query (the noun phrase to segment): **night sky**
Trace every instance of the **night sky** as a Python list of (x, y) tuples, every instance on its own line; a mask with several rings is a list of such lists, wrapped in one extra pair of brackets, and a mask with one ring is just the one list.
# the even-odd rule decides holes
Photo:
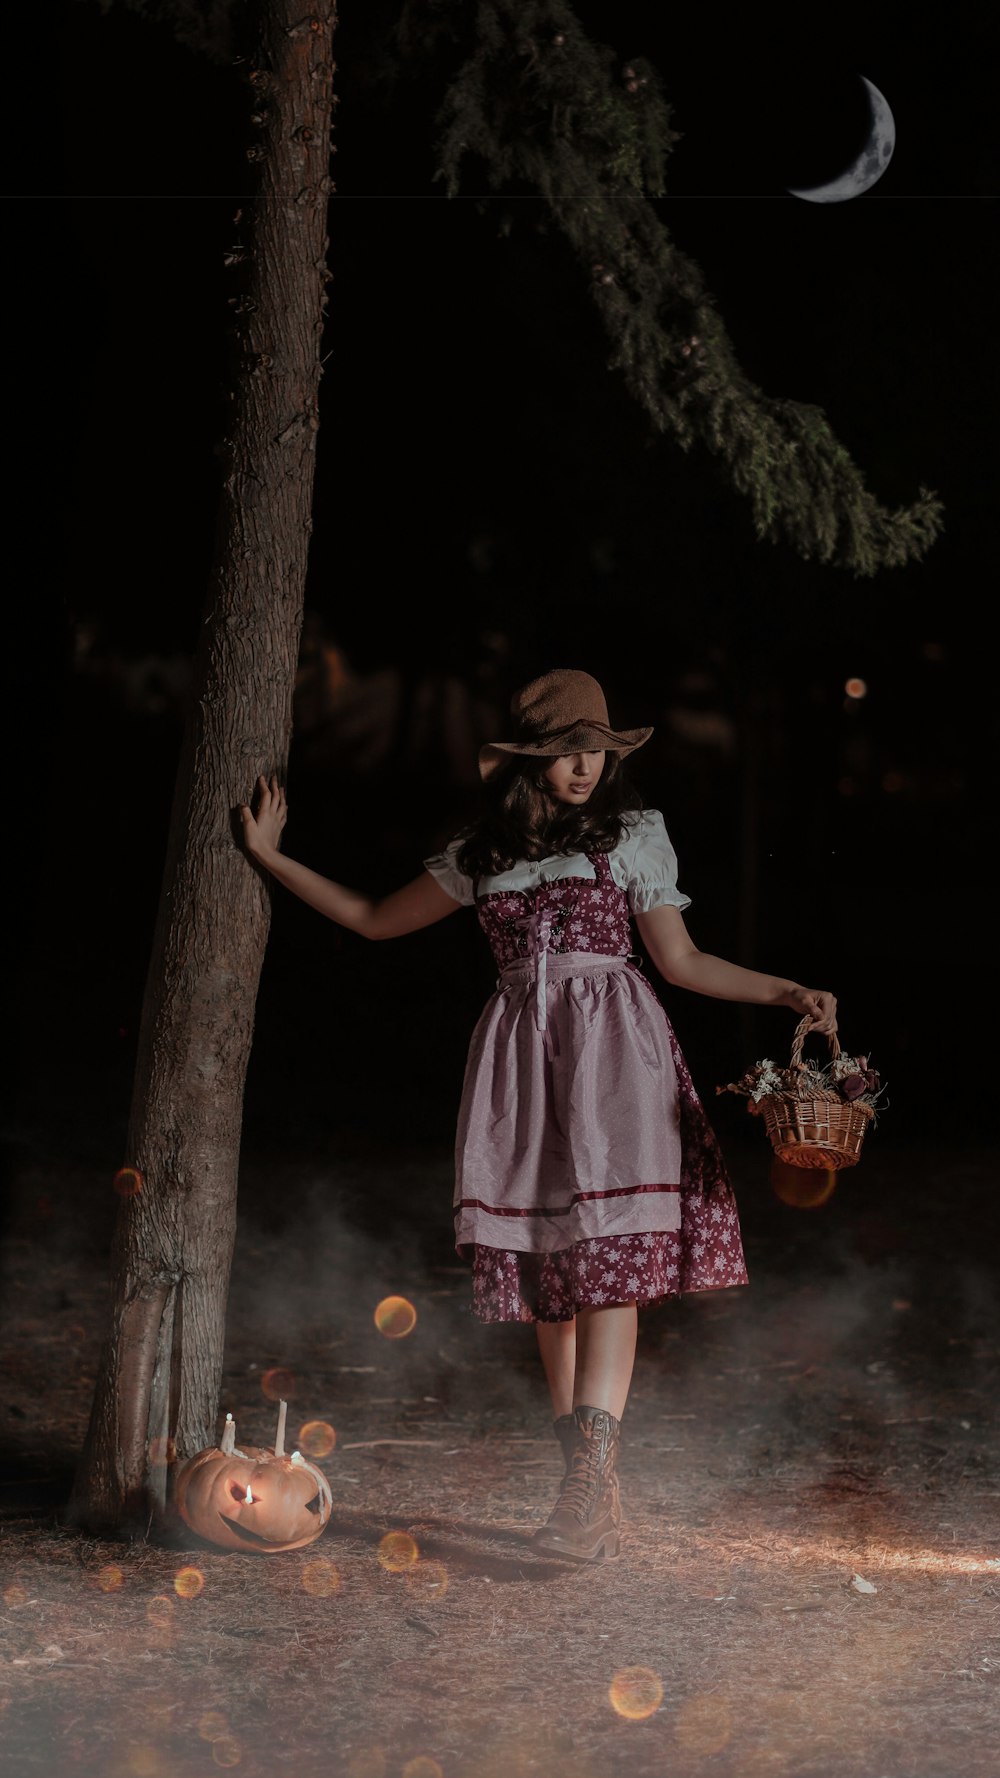
[[(992, 1134), (991, 1011), (997, 994), (991, 862), (996, 837), (995, 541), (998, 255), (996, 58), (980, 5), (895, 23), (831, 13), (831, 54), (820, 58), (764, 8), (751, 41), (725, 40), (709, 9), (579, 5), (592, 36), (658, 67), (679, 131), (657, 212), (714, 293), (742, 364), (765, 391), (819, 405), (883, 504), (907, 505), (924, 485), (942, 496), (946, 531), (922, 562), (863, 581), (754, 539), (748, 504), (724, 485), (708, 457), (657, 435), (622, 385), (582, 272), (530, 193), (491, 193), (474, 163), (455, 201), (432, 178), (444, 65), (430, 64), (390, 96), (381, 76), (391, 5), (342, 7), (326, 373), (323, 379), (308, 630), (350, 675), (356, 707), (410, 710), (374, 761), (303, 705), (290, 762), (288, 850), (354, 886), (381, 893), (409, 879), (474, 806), (474, 778), (456, 767), (434, 718), (456, 681), (502, 721), (511, 689), (551, 665), (583, 666), (603, 680), (614, 722), (657, 727), (635, 770), (645, 800), (666, 813), (700, 946), (839, 992), (844, 1048), (869, 1051), (891, 1086), (885, 1126), (975, 1141)], [(12, 366), (32, 545), (12, 587), (32, 655), (14, 675), (11, 769), (20, 784), (16, 1135), (119, 1158), (186, 684), (211, 552), (227, 374), (225, 253), (246, 183), (245, 91), (230, 68), (209, 65), (134, 14), (75, 0), (46, 21), (58, 102), (46, 127), (27, 134), (4, 212), (17, 306)], [(494, 976), (485, 942), (465, 914), (395, 945), (368, 947), (277, 894), (248, 1098), (248, 1137), (257, 1144), (321, 1144), (386, 1105), (415, 1136), (446, 1140), (457, 1102), (465, 1043)], [(665, 993), (702, 1094), (791, 1039), (789, 1018)], [(785, 194), (852, 137), (858, 72), (881, 88), (897, 119), (897, 152), (879, 184), (850, 204), (808, 205)], [(274, 1079), (289, 1085), (280, 1110), (261, 1104)]]

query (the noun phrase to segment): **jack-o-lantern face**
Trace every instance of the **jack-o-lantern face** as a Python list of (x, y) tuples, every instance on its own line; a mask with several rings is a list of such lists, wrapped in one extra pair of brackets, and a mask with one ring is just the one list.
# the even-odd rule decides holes
[(330, 1485), (321, 1471), (298, 1453), (276, 1456), (269, 1450), (250, 1446), (242, 1452), (207, 1448), (188, 1460), (177, 1473), (175, 1497), (177, 1509), (187, 1525), (204, 1538), (224, 1548), (270, 1554), (299, 1548), (314, 1541), (326, 1526), (333, 1506)]

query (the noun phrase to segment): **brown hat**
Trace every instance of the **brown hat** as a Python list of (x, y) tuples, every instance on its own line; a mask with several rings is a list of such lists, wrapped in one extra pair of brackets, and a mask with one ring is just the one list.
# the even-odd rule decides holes
[(598, 681), (586, 672), (570, 669), (555, 669), (519, 689), (510, 700), (515, 740), (483, 744), (478, 755), (481, 778), (485, 781), (504, 761), (505, 757), (514, 754), (541, 757), (553, 757), (579, 751), (613, 750), (624, 756), (645, 743), (653, 732), (652, 727), (615, 731), (609, 725), (606, 697)]

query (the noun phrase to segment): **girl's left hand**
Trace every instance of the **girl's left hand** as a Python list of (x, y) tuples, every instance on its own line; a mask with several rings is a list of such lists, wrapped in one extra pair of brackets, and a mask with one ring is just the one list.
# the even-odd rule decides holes
[(270, 782), (262, 774), (257, 781), (257, 807), (255, 815), (249, 804), (240, 805), (244, 845), (248, 853), (262, 861), (270, 854), (279, 850), (282, 832), (287, 819), (287, 803), (284, 789), (280, 786), (276, 775), (272, 775)]
[(806, 1017), (810, 1019), (809, 1029), (830, 1035), (837, 1031), (837, 998), (832, 992), (795, 987), (788, 995), (786, 1003), (801, 1019)]

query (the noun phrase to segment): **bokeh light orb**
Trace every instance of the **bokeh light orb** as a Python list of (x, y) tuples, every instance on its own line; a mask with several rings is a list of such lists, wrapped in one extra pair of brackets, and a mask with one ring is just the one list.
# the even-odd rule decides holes
[(781, 1160), (777, 1155), (771, 1161), (770, 1179), (773, 1190), (780, 1201), (790, 1207), (806, 1209), (817, 1208), (828, 1202), (835, 1189), (837, 1181), (837, 1171), (833, 1169), (799, 1167)]
[(704, 1694), (689, 1699), (679, 1710), (675, 1724), (675, 1736), (686, 1750), (700, 1756), (709, 1756), (720, 1751), (729, 1741), (732, 1731), (732, 1719), (729, 1703), (724, 1697), (714, 1694)]
[(287, 1368), (275, 1366), (266, 1370), (261, 1376), (261, 1389), (266, 1399), (276, 1403), (282, 1400), (288, 1401), (293, 1399), (297, 1391), (297, 1380), (293, 1371)]
[(315, 1420), (304, 1423), (299, 1432), (298, 1443), (299, 1449), (311, 1458), (320, 1458), (327, 1456), (334, 1450), (336, 1443), (336, 1433), (331, 1424), (321, 1420)]
[(201, 1715), (197, 1727), (198, 1735), (204, 1740), (212, 1742), (229, 1735), (230, 1730), (228, 1717), (222, 1712), (217, 1710), (207, 1710)]
[(862, 678), (857, 676), (851, 676), (846, 681), (844, 686), (845, 694), (852, 699), (860, 699), (866, 697), (868, 689), (866, 681)]
[(148, 1637), (151, 1646), (162, 1649), (171, 1649), (176, 1642), (177, 1630), (175, 1615), (176, 1598), (165, 1595), (156, 1595), (147, 1602), (146, 1615), (149, 1625)]
[(179, 1598), (189, 1600), (198, 1597), (204, 1588), (205, 1580), (203, 1573), (196, 1566), (186, 1566), (179, 1569), (174, 1578), (174, 1588)]
[(449, 1581), (446, 1565), (438, 1561), (420, 1560), (405, 1571), (406, 1584), (424, 1600), (440, 1599), (447, 1592)]
[(102, 1592), (111, 1593), (121, 1589), (125, 1578), (124, 1571), (119, 1565), (105, 1565), (98, 1570), (95, 1577), (97, 1586)]
[(27, 1602), (29, 1595), (28, 1590), (22, 1585), (18, 1583), (11, 1583), (3, 1589), (2, 1597), (5, 1605), (12, 1607), (20, 1606)]
[(112, 1181), (113, 1190), (122, 1198), (129, 1198), (137, 1196), (142, 1191), (144, 1183), (143, 1176), (138, 1169), (130, 1167), (122, 1167), (115, 1174)]
[(242, 1749), (239, 1740), (231, 1734), (215, 1739), (212, 1744), (212, 1757), (215, 1764), (225, 1769), (233, 1768), (240, 1763), (242, 1756)]
[(639, 1665), (617, 1671), (609, 1687), (608, 1696), (614, 1710), (625, 1719), (633, 1721), (643, 1720), (653, 1715), (661, 1705), (664, 1693), (661, 1681), (653, 1670)]
[(386, 1338), (395, 1339), (404, 1337), (411, 1333), (417, 1322), (417, 1313), (413, 1305), (405, 1297), (394, 1295), (381, 1299), (374, 1312), (374, 1321), (379, 1332)]
[(301, 1582), (303, 1589), (313, 1597), (330, 1597), (340, 1590), (341, 1583), (340, 1574), (333, 1562), (325, 1558), (315, 1558), (304, 1563)]
[(402, 1572), (412, 1567), (418, 1561), (419, 1551), (417, 1543), (410, 1535), (403, 1532), (390, 1532), (381, 1539), (378, 1546), (378, 1559), (383, 1568), (392, 1573)]

